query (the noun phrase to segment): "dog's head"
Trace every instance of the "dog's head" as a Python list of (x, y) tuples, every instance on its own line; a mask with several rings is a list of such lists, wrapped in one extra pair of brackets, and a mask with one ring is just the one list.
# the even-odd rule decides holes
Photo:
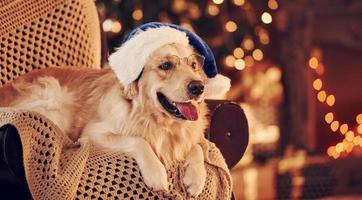
[(189, 45), (187, 46), (180, 44), (173, 43), (160, 47), (151, 54), (138, 80), (133, 83), (133, 87), (138, 91), (134, 96), (133, 98), (141, 98), (143, 102), (149, 100), (148, 105), (153, 104), (155, 109), (159, 112), (163, 113), (167, 116), (175, 119), (196, 121), (199, 117), (200, 113), (200, 107), (204, 99), (204, 88), (207, 77), (202, 68), (203, 67), (204, 57), (200, 55)]
[(230, 79), (217, 73), (217, 66), (211, 50), (205, 42), (194, 33), (179, 26), (175, 25), (155, 22), (153, 22), (142, 25), (129, 33), (121, 47), (109, 57), (109, 64), (124, 87), (124, 93), (127, 98), (140, 102), (140, 106), (146, 105), (152, 108), (155, 114), (160, 113), (174, 119), (196, 121), (200, 116), (204, 116), (206, 108), (202, 101), (206, 95), (209, 98), (216, 95), (226, 93), (230, 87)]

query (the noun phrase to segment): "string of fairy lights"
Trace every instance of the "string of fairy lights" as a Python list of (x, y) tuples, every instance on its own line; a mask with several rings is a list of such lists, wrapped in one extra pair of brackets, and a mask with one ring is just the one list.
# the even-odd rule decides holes
[[(260, 61), (264, 59), (264, 54), (261, 48), (257, 48), (252, 35), (245, 35), (240, 45), (236, 45), (231, 51), (233, 51), (228, 55), (224, 56), (223, 63), (224, 66), (230, 69), (242, 70), (255, 64), (255, 61)], [(199, 18), (202, 12), (196, 4), (182, 0), (173, 0), (171, 6), (174, 13), (180, 13), (187, 8), (190, 14), (189, 19), (181, 20), (180, 25), (190, 30), (194, 31), (191, 21)], [(123, 28), (120, 19), (109, 18), (103, 21), (102, 27), (105, 32), (116, 34), (121, 32)], [(268, 0), (267, 4), (270, 11), (266, 11), (262, 12), (259, 18), (262, 23), (266, 25), (272, 23), (273, 19), (270, 12), (278, 9), (279, 5), (276, 0)], [(220, 15), (222, 4), (227, 1), (221, 0), (213, 0), (208, 2), (204, 12), (208, 15), (214, 17)], [(255, 27), (255, 33), (260, 44), (265, 45), (269, 44), (270, 40), (268, 30), (260, 24)], [(223, 24), (225, 31), (232, 34), (238, 30), (238, 22), (230, 19), (228, 19)], [(133, 20), (139, 22), (143, 20), (143, 14), (142, 6), (138, 6), (133, 10), (132, 15)], [(243, 9), (247, 10), (251, 8), (251, 4), (246, 0), (230, 0), (234, 5)], [(159, 15), (159, 21), (164, 22), (172, 22), (166, 13), (161, 12)], [(223, 44), (223, 39), (221, 38), (215, 38), (211, 43), (218, 44), (216, 43)]]
[[(253, 40), (251, 36), (245, 36), (240, 46), (241, 47), (235, 47), (231, 53), (225, 57), (224, 62), (225, 66), (230, 68), (234, 68), (238, 70), (242, 70), (246, 68), (246, 67), (250, 67), (254, 65), (255, 61), (260, 61), (264, 59), (264, 54), (262, 50), (258, 48), (256, 48)], [(258, 37), (259, 41), (262, 45), (267, 45), (270, 41), (268, 31), (263, 26), (257, 25), (255, 29), (255, 32)], [(268, 11), (264, 11), (260, 17), (261, 22), (265, 24), (270, 24), (273, 20), (272, 15)], [(231, 33), (236, 31), (238, 27), (234, 21), (230, 20), (225, 23), (225, 30)], [(274, 10), (278, 9), (278, 2), (275, 0), (268, 0), (268, 7), (270, 10)], [(246, 7), (246, 0), (233, 0), (233, 3), (238, 6), (242, 6)], [(212, 0), (216, 4), (220, 4), (224, 2), (223, 0)], [(213, 7), (215, 5), (208, 5)], [(215, 9), (211, 8), (209, 9)]]
[(331, 146), (327, 150), (327, 155), (336, 159), (342, 155), (352, 152), (353, 148), (358, 146), (362, 147), (362, 113), (358, 114), (355, 119), (357, 124), (351, 127), (346, 123), (339, 121), (336, 114), (333, 110), (337, 110), (334, 107), (336, 103), (336, 97), (332, 94), (327, 92), (324, 88), (325, 85), (322, 79), (325, 69), (322, 60), (322, 53), (320, 49), (314, 48), (311, 53), (311, 56), (308, 63), (310, 68), (314, 71), (316, 75), (316, 79), (312, 83), (313, 88), (317, 91), (317, 97), (318, 101), (327, 105), (330, 111), (326, 113), (324, 117), (324, 121), (329, 125), (330, 129), (333, 133), (338, 133), (343, 135), (344, 139), (336, 144)]

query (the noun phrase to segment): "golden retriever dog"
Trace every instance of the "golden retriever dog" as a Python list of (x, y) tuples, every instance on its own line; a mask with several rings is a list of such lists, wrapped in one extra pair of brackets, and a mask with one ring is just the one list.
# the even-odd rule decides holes
[[(37, 112), (47, 117), (74, 141), (79, 141), (81, 145), (87, 142), (91, 142), (109, 151), (129, 153), (137, 162), (146, 185), (155, 190), (169, 190), (166, 169), (173, 164), (180, 162), (185, 162), (185, 174), (182, 180), (190, 196), (198, 196), (202, 191), (205, 184), (206, 176), (203, 151), (199, 145), (204, 136), (204, 132), (208, 124), (207, 116), (208, 111), (203, 99), (216, 91), (225, 93), (230, 87), (230, 80), (222, 75), (217, 74), (217, 68), (211, 51), (205, 43), (200, 42), (195, 46), (190, 43), (201, 39), (175, 25), (168, 25), (164, 27), (152, 28), (148, 30), (137, 30), (137, 34), (129, 34), (134, 38), (126, 42), (110, 56), (109, 61), (110, 68), (106, 68), (98, 70), (65, 67), (36, 70), (22, 76), (0, 89), (0, 107), (12, 107)], [(203, 54), (199, 55), (200, 49), (196, 50), (196, 46), (204, 48)], [(146, 26), (159, 26), (161, 23), (151, 23)]]
[(139, 79), (127, 87), (123, 87), (119, 82), (113, 70), (107, 68), (100, 70), (65, 68), (51, 68), (33, 71), (19, 78), (12, 83), (0, 89), (0, 107), (8, 106), (38, 112), (49, 118), (53, 122), (71, 138), (76, 141), (80, 138), (85, 138), (111, 151), (127, 152), (136, 159), (146, 184), (155, 190), (168, 190), (167, 176), (165, 168), (176, 162), (185, 160), (186, 170), (183, 180), (189, 194), (195, 196), (200, 194), (205, 184), (206, 174), (202, 149), (198, 144), (202, 138), (208, 123), (206, 116), (208, 111), (203, 99), (204, 83), (207, 77), (201, 68), (200, 57), (191, 46), (185, 46), (178, 44), (170, 44), (162, 47), (153, 52), (145, 66)]

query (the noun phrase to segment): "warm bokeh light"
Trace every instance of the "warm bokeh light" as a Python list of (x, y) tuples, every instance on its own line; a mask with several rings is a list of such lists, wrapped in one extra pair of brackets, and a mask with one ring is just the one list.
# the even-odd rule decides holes
[(255, 49), (252, 53), (253, 58), (258, 61), (261, 61), (263, 58), (263, 52), (259, 49)]
[(103, 21), (105, 22), (102, 23), (102, 27), (105, 32), (109, 32), (112, 31), (113, 21), (111, 19), (107, 19)]
[(225, 57), (225, 65), (228, 67), (233, 67), (235, 62), (235, 57), (231, 55), (229, 55)]
[(250, 36), (246, 36), (243, 41), (242, 44), (242, 45), (244, 48), (245, 49), (250, 51), (250, 50), (254, 49), (254, 43), (251, 37)]
[(333, 106), (335, 103), (335, 99), (334, 95), (329, 95), (326, 100), (326, 102), (329, 106)]
[(356, 117), (356, 121), (358, 124), (362, 124), (362, 112), (360, 115), (359, 113)]
[(254, 65), (254, 60), (252, 56), (246, 56), (244, 60), (245, 60), (245, 65), (248, 67), (250, 67)]
[(225, 1), (223, 0), (214, 0), (212, 1), (216, 4), (221, 4)]
[(245, 61), (242, 59), (237, 59), (234, 64), (235, 68), (239, 70), (243, 70), (245, 67)]
[(337, 121), (333, 121), (330, 125), (331, 130), (334, 132), (336, 132), (338, 130), (339, 126), (339, 122)]
[(172, 8), (175, 13), (180, 13), (186, 9), (187, 7), (186, 1), (182, 0), (175, 0), (174, 2), (173, 0)]
[(327, 150), (327, 154), (330, 156), (334, 155), (333, 154), (336, 150), (334, 146), (330, 146)]
[(112, 32), (117, 33), (121, 31), (122, 27), (121, 23), (118, 21), (114, 21), (112, 25)]
[(338, 153), (339, 153), (343, 152), (344, 148), (344, 147), (343, 143), (339, 143), (335, 146), (337, 147), (335, 148)]
[(345, 136), (345, 138), (348, 142), (352, 142), (354, 138), (354, 133), (352, 131), (348, 131)]
[(190, 18), (195, 19), (193, 20), (200, 18), (201, 14), (201, 12), (199, 6), (195, 4), (192, 3), (187, 6), (189, 7), (187, 7)]
[(135, 9), (132, 14), (132, 18), (135, 20), (137, 20), (137, 21), (142, 19), (143, 17), (143, 11), (140, 9)]
[(267, 12), (263, 12), (262, 16), (261, 14), (261, 19), (263, 23), (268, 24), (270, 24), (272, 22), (272, 18), (271, 14)]
[(233, 21), (228, 21), (225, 25), (225, 29), (229, 32), (235, 32), (237, 29), (237, 24)]
[(333, 121), (334, 117), (333, 113), (331, 112), (330, 112), (326, 114), (325, 117), (325, 121), (329, 124)]
[(322, 91), (319, 91), (317, 95), (317, 97), (320, 102), (324, 102), (326, 99), (326, 93), (323, 89)]
[(361, 133), (362, 135), (362, 124), (360, 124), (359, 126), (358, 124), (357, 131), (360, 135)]
[(315, 69), (318, 67), (318, 63), (319, 63), (316, 57), (313, 57), (309, 59), (309, 64), (310, 68)]
[(259, 28), (257, 32), (257, 34), (259, 38), (260, 43), (265, 44), (263, 45), (269, 44), (270, 40), (269, 38), (269, 34), (267, 30), (263, 28)]
[(322, 83), (321, 79), (317, 78), (319, 79), (314, 80), (313, 83), (313, 88), (318, 91), (322, 88)]
[(245, 1), (246, 0), (233, 0), (233, 3), (238, 6), (240, 6), (244, 5)]
[(315, 70), (316, 73), (321, 76), (322, 75), (324, 74), (325, 68), (324, 70), (324, 65), (321, 63), (320, 62)]
[(348, 143), (346, 147), (346, 152), (348, 153), (352, 151), (354, 146), (353, 143)]
[(355, 146), (356, 144), (356, 146), (360, 144), (362, 139), (361, 136), (357, 135), (359, 136), (354, 137), (353, 142)]
[(211, 5), (208, 5), (207, 10), (208, 14), (212, 16), (215, 16), (219, 14), (220, 10), (221, 9), (217, 8), (219, 7), (213, 4), (209, 4)]
[(278, 2), (275, 0), (269, 0), (268, 3), (268, 7), (273, 10), (279, 9), (278, 8)]
[(194, 30), (191, 24), (186, 22), (182, 22), (180, 25), (186, 29), (191, 30), (189, 31), (194, 31)]
[(234, 57), (238, 58), (242, 58), (244, 56), (244, 52), (242, 48), (238, 47), (239, 48), (235, 48), (233, 52)]
[(340, 127), (340, 131), (343, 135), (344, 134), (348, 131), (349, 126), (348, 128), (348, 124), (342, 124)]
[(267, 68), (266, 74), (269, 79), (270, 80), (274, 82), (277, 82), (281, 80), (282, 73), (279, 67), (275, 66), (270, 67), (268, 70)]
[(336, 151), (334, 151), (332, 156), (334, 159), (338, 159), (340, 155), (341, 154)]

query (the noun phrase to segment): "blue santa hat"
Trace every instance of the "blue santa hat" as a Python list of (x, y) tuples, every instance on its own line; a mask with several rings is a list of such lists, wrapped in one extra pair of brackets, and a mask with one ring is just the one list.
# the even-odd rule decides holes
[(152, 52), (165, 45), (173, 43), (178, 43), (184, 45), (190, 45), (201, 55), (205, 57), (203, 69), (209, 79), (205, 85), (205, 96), (208, 97), (226, 93), (230, 87), (230, 79), (217, 73), (218, 72), (216, 62), (213, 54), (209, 46), (196, 34), (180, 26), (173, 24), (157, 22), (151, 22), (142, 25), (130, 32), (125, 38), (123, 43), (109, 58), (109, 65), (114, 71), (121, 83), (126, 86), (136, 80), (141, 74), (144, 66), (147, 62)]

